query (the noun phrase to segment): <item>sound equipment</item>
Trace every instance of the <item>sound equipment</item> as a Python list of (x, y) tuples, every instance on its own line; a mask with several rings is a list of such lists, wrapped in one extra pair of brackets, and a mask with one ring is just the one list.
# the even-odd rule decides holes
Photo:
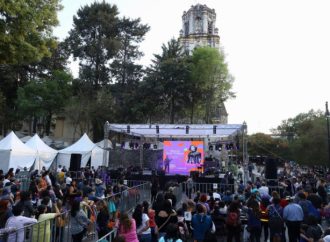
[(186, 126), (186, 134), (189, 134), (189, 126)]
[(268, 179), (277, 179), (277, 169), (278, 163), (277, 165), (277, 160), (272, 158), (268, 158), (266, 159), (265, 170), (265, 178)]
[(198, 172), (200, 171), (190, 171), (190, 177), (194, 178), (193, 179), (193, 180), (198, 178), (200, 173)]
[(81, 161), (82, 155), (80, 154), (71, 154), (70, 163), (70, 165), (69, 170), (72, 171), (79, 171), (81, 167)]

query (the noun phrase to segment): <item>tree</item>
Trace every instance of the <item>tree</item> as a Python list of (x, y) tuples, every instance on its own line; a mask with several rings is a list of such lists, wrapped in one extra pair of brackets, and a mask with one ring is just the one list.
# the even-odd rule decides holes
[(57, 13), (61, 8), (58, 0), (17, 0), (5, 1), (1, 0), (0, 5), (0, 64), (10, 64), (19, 65), (41, 60), (42, 58), (51, 54), (50, 48), (54, 45), (54, 40), (52, 36), (52, 28), (58, 24)]
[[(163, 106), (163, 111), (168, 110), (170, 123), (174, 123), (176, 117), (178, 117), (180, 113), (182, 113), (185, 107), (184, 105), (186, 97), (186, 87), (189, 80), (189, 62), (187, 61), (187, 57), (183, 52), (179, 42), (175, 39), (171, 39), (167, 44), (168, 45), (162, 44), (162, 54), (158, 55), (154, 55), (153, 65), (149, 68), (147, 72), (148, 74), (145, 80), (148, 81), (156, 82), (156, 85), (160, 86), (159, 90), (161, 90), (160, 97), (159, 101), (162, 103), (154, 103), (154, 105), (159, 105)], [(147, 86), (151, 87), (154, 85), (149, 85)]]
[(231, 91), (233, 79), (228, 70), (227, 64), (223, 52), (211, 47), (201, 47), (195, 49), (192, 54), (191, 79), (190, 88), (188, 88), (189, 94), (189, 98), (187, 100), (191, 108), (190, 117), (192, 122), (194, 118), (194, 111), (195, 107), (202, 106), (204, 121), (207, 123), (211, 123), (212, 111), (216, 109), (220, 102), (224, 102), (229, 98), (235, 97), (234, 93)]
[(71, 86), (69, 85), (72, 80), (72, 76), (64, 72), (59, 71), (55, 71), (52, 76), (48, 79), (31, 81), (26, 86), (18, 88), (18, 96), (17, 103), (18, 111), (21, 117), (29, 120), (29, 121), (33, 120), (33, 133), (36, 133), (36, 126), (38, 118), (42, 120), (44, 128), (46, 135), (49, 135), (50, 132), (51, 122), (53, 114), (59, 113), (64, 109), (66, 101), (70, 95)]
[(271, 132), (279, 136), (287, 139), (289, 143), (289, 148), (291, 153), (292, 159), (299, 163), (311, 165), (320, 164), (326, 164), (328, 157), (327, 143), (327, 139), (326, 120), (323, 112), (311, 110), (306, 113), (299, 113), (296, 117), (285, 120), (281, 122), (283, 123)]
[(120, 42), (120, 47), (118, 52), (115, 56), (113, 61), (111, 64), (111, 70), (112, 78), (116, 84), (112, 86), (113, 96), (116, 100), (116, 108), (115, 112), (118, 122), (133, 122), (138, 120), (137, 113), (136, 100), (139, 82), (141, 80), (144, 73), (142, 65), (136, 64), (136, 61), (144, 54), (139, 51), (139, 45), (144, 39), (145, 34), (150, 30), (149, 26), (141, 24), (139, 19), (129, 19), (125, 17), (118, 22), (119, 34), (118, 38)]
[(93, 89), (95, 91), (101, 87), (110, 83), (110, 76), (109, 61), (117, 54), (120, 43), (118, 39), (119, 30), (118, 29), (118, 11), (116, 6), (104, 2), (100, 3), (96, 2), (90, 5), (87, 5), (79, 9), (76, 16), (73, 19), (73, 29), (69, 32), (69, 36), (66, 41), (75, 59), (78, 58), (80, 62), (80, 79), (92, 83)]
[(289, 145), (287, 141), (287, 140), (277, 137), (275, 138), (270, 135), (269, 135), (262, 133), (255, 133), (257, 134), (249, 135), (248, 138), (248, 152), (250, 156), (264, 156), (268, 157), (279, 158), (283, 160), (288, 160), (291, 158), (289, 149)]

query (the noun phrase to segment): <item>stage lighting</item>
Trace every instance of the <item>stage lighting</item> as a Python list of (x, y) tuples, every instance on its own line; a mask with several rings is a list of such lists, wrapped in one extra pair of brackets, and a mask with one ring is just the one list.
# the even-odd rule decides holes
[(215, 124), (213, 127), (213, 134), (216, 134), (217, 126)]
[(186, 134), (189, 134), (189, 126), (187, 124), (186, 129)]
[(130, 125), (127, 125), (127, 133), (130, 133)]
[(156, 125), (156, 134), (159, 134), (159, 127), (160, 126)]

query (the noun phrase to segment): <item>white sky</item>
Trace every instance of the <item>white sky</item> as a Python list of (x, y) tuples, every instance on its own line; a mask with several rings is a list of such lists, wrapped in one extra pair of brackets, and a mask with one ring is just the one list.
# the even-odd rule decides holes
[[(330, 82), (330, 13), (329, 15), (330, 1), (326, 0), (208, 0), (201, 1), (190, 0), (105, 0), (111, 4), (116, 4), (121, 15), (133, 18), (141, 17), (142, 23), (147, 23), (151, 28), (140, 48), (145, 54), (141, 61), (144, 65), (148, 65), (154, 53), (160, 53), (162, 44), (174, 37), (178, 37), (182, 25), (181, 20), (183, 12), (188, 10), (190, 6), (198, 3), (205, 4), (216, 11), (217, 19), (216, 25), (219, 29), (220, 39), (221, 44), (224, 49), (231, 74), (235, 77), (233, 89), (236, 93), (237, 98), (227, 101), (226, 105), (229, 116), (229, 123), (241, 123), (246, 120), (249, 134), (259, 132), (269, 133), (270, 129), (278, 126), (284, 120), (311, 109), (325, 109), (325, 101), (329, 100)], [(59, 14), (60, 25), (55, 29), (55, 35), (61, 39), (65, 38), (72, 27), (72, 18), (79, 8), (95, 1), (89, 0), (62, 0), (63, 9)], [(77, 64), (72, 64), (72, 73), (77, 76)]]

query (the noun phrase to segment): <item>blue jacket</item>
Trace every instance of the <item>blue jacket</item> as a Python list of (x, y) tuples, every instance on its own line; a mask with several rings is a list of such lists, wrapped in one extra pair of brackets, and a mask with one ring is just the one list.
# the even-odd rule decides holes
[(204, 240), (205, 234), (212, 229), (212, 220), (210, 216), (209, 215), (195, 214), (193, 216), (191, 224), (193, 229), (193, 239), (199, 241), (200, 241)]

